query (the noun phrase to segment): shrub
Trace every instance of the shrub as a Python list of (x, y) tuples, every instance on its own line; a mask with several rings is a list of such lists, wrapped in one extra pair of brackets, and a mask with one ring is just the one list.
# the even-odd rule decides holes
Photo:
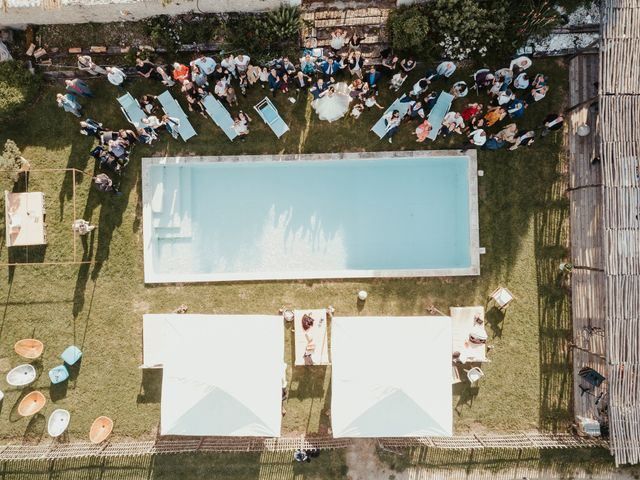
[(21, 108), (27, 104), (38, 91), (40, 83), (40, 77), (32, 74), (25, 67), (21, 61), (9, 61), (0, 63), (0, 121), (5, 120), (12, 116)]
[(3, 153), (0, 156), (0, 168), (6, 170), (9, 178), (15, 182), (19, 180), (20, 173), (28, 171), (30, 164), (26, 159), (22, 157), (22, 153), (13, 140), (8, 139), (5, 144)]
[(266, 34), (273, 43), (294, 43), (298, 42), (300, 32), (303, 26), (303, 22), (299, 6), (293, 7), (282, 4), (278, 9), (268, 12), (265, 19)]
[(175, 54), (181, 46), (181, 37), (182, 23), (178, 22), (176, 26), (169, 16), (165, 15), (151, 17), (145, 21), (144, 28), (145, 33), (149, 38), (155, 47), (159, 47), (163, 48), (170, 54)]
[(389, 37), (392, 48), (397, 52), (405, 52), (420, 57), (428, 54), (428, 47), (429, 43), (428, 38), (430, 30), (429, 21), (422, 6), (415, 5), (394, 10), (390, 13), (387, 26), (389, 33)]
[(495, 49), (500, 48), (504, 37), (507, 13), (505, 8), (496, 2), (493, 8), (483, 8), (480, 3), (475, 0), (435, 0), (430, 4), (429, 13), (430, 23), (436, 36), (435, 40), (440, 48), (442, 56), (455, 60), (463, 60), (474, 55), (485, 56), (490, 48)]

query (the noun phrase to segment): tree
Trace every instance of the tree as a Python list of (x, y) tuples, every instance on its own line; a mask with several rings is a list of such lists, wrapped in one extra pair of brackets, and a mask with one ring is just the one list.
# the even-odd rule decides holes
[(8, 138), (4, 146), (4, 150), (0, 158), (0, 168), (6, 170), (9, 178), (16, 182), (19, 180), (20, 174), (28, 171), (30, 167), (29, 163), (22, 155), (22, 153), (14, 141)]
[(429, 21), (422, 6), (418, 5), (396, 9), (391, 12), (388, 21), (388, 26), (390, 41), (393, 48), (396, 52), (406, 52), (418, 56), (423, 56), (429, 54), (428, 41), (430, 30)]

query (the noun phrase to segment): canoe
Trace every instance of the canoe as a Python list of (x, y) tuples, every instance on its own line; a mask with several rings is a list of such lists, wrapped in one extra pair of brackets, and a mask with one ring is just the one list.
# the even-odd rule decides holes
[(43, 394), (39, 391), (33, 391), (24, 397), (20, 403), (18, 407), (18, 413), (22, 416), (29, 416), (33, 415), (37, 413), (44, 407), (46, 403), (46, 399)]
[(56, 409), (50, 416), (48, 422), (48, 434), (52, 437), (57, 437), (63, 434), (67, 428), (69, 424), (70, 420), (70, 414), (67, 410), (61, 409)]
[(96, 418), (91, 427), (89, 436), (91, 443), (98, 444), (104, 441), (111, 434), (113, 427), (113, 422), (110, 418), (103, 416)]
[(39, 357), (43, 353), (44, 347), (43, 343), (41, 341), (34, 339), (24, 339), (19, 341), (14, 345), (14, 349), (17, 354), (25, 358), (30, 359), (35, 359)]
[(23, 386), (27, 385), (32, 382), (36, 379), (36, 370), (33, 365), (27, 364), (22, 364), (12, 369), (6, 376), (6, 380), (9, 385), (14, 386)]

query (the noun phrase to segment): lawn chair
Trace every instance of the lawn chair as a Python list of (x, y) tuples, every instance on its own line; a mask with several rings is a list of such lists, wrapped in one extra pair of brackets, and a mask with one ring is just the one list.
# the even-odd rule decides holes
[(145, 127), (141, 120), (148, 118), (147, 116), (140, 106), (138, 102), (128, 91), (126, 94), (118, 98), (117, 99), (121, 107), (122, 112), (126, 118), (136, 129)]
[(409, 99), (405, 93), (403, 96), (397, 99), (386, 109), (384, 113), (381, 117), (374, 125), (371, 129), (381, 140), (385, 136), (387, 132), (386, 125), (385, 116), (395, 110), (399, 110), (400, 118), (403, 118), (407, 113), (412, 103)]
[(179, 119), (180, 125), (178, 129), (177, 129), (180, 136), (185, 142), (189, 139), (197, 134), (189, 121), (187, 116), (179, 104), (171, 95), (169, 91), (165, 91), (160, 95), (157, 98), (166, 114), (172, 117)]
[(74, 346), (69, 346), (63, 352), (60, 357), (67, 365), (71, 366), (75, 364), (82, 356), (82, 351), (78, 347)]
[(490, 295), (490, 299), (494, 300), (499, 309), (502, 310), (506, 309), (507, 307), (515, 297), (513, 295), (507, 288), (503, 287), (499, 287)]
[(33, 415), (39, 412), (44, 407), (46, 403), (46, 399), (43, 394), (39, 391), (33, 391), (24, 397), (20, 402), (18, 406), (18, 412), (20, 416), (25, 417)]
[(478, 76), (482, 74), (486, 74), (491, 72), (490, 69), (486, 68), (482, 68), (482, 69), (477, 70), (473, 75), (474, 84), (472, 88), (479, 92), (479, 88), (478, 79), (477, 81)]
[(230, 114), (219, 100), (210, 94), (203, 99), (203, 104), (207, 113), (217, 126), (225, 133), (229, 140), (233, 141), (238, 135), (235, 129), (233, 128), (234, 122)]
[(55, 385), (61, 383), (65, 381), (69, 378), (69, 372), (65, 365), (59, 365), (49, 370), (48, 374), (52, 384)]
[(288, 126), (280, 116), (277, 110), (269, 98), (266, 97), (253, 107), (265, 123), (271, 128), (275, 135), (279, 138), (290, 129)]
[(449, 110), (454, 97), (450, 94), (446, 92), (441, 92), (436, 103), (431, 110), (428, 117), (428, 121), (433, 128), (427, 137), (434, 142), (442, 126), (442, 121)]
[(474, 367), (468, 370), (465, 370), (467, 377), (471, 384), (471, 386), (475, 386), (475, 385), (484, 375), (483, 371), (478, 367)]

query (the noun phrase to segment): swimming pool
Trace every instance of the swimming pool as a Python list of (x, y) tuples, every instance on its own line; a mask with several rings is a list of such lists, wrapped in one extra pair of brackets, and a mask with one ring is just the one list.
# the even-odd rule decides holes
[(399, 152), (273, 156), (143, 158), (143, 217), (145, 282), (153, 283), (279, 279), (479, 275), (477, 192), (477, 170), (475, 152)]

